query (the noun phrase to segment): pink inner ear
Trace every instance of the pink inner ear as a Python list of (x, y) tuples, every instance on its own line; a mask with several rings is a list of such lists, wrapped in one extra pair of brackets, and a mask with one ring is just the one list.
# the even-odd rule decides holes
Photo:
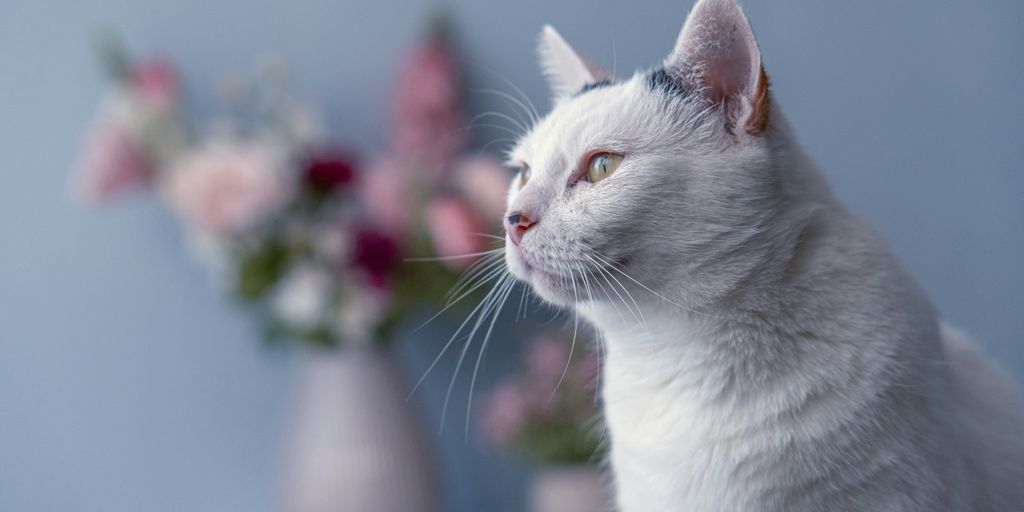
[(753, 88), (756, 67), (752, 61), (749, 47), (743, 48), (737, 48), (737, 43), (744, 45), (741, 41), (712, 41), (709, 46), (703, 50), (702, 60), (705, 64), (703, 68), (703, 78), (712, 100), (719, 101), (729, 96), (743, 92), (749, 88)]
[(751, 95), (756, 92), (760, 75), (760, 53), (748, 21), (740, 8), (734, 0), (701, 0), (691, 13), (680, 35), (674, 51), (667, 64), (679, 70), (688, 70), (688, 74), (697, 74), (703, 81), (710, 99), (716, 102), (735, 94), (744, 93)]

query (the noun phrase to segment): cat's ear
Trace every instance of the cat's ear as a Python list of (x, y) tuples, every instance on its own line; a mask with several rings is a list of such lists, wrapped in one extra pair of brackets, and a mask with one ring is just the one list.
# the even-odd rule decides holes
[(665, 62), (666, 70), (689, 87), (698, 89), (713, 103), (720, 105), (730, 127), (742, 127), (747, 133), (756, 134), (763, 132), (767, 128), (770, 103), (767, 76), (764, 71), (758, 46), (748, 20), (736, 0), (699, 0), (690, 13), (671, 54)]
[(610, 79), (612, 77), (599, 67), (579, 55), (562, 37), (552, 26), (546, 24), (539, 35), (538, 51), (541, 67), (556, 100), (566, 97), (581, 89), (587, 84)]

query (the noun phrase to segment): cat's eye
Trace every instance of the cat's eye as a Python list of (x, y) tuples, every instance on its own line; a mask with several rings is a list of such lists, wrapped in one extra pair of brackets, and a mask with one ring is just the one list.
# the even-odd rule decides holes
[(519, 176), (520, 188), (525, 186), (528, 182), (531, 176), (531, 170), (529, 166), (525, 164), (521, 164), (519, 171)]
[(592, 156), (586, 166), (586, 180), (593, 183), (599, 182), (612, 174), (618, 167), (623, 160), (623, 156), (615, 153), (603, 152)]

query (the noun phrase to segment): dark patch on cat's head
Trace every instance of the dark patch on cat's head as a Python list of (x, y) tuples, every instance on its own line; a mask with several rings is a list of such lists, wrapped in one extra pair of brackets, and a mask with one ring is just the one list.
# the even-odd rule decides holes
[(572, 95), (572, 97), (577, 97), (595, 89), (603, 88), (615, 84), (611, 81), (606, 79), (585, 84), (579, 91)]
[(649, 73), (646, 78), (646, 83), (649, 89), (653, 92), (666, 95), (672, 97), (683, 97), (689, 95), (690, 91), (675, 77), (664, 68), (660, 68)]

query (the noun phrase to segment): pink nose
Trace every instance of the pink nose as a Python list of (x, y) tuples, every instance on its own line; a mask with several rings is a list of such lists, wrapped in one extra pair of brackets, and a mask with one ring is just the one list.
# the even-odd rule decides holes
[(536, 221), (532, 220), (524, 213), (520, 211), (514, 211), (507, 218), (506, 229), (513, 244), (518, 245), (526, 231), (536, 224)]

